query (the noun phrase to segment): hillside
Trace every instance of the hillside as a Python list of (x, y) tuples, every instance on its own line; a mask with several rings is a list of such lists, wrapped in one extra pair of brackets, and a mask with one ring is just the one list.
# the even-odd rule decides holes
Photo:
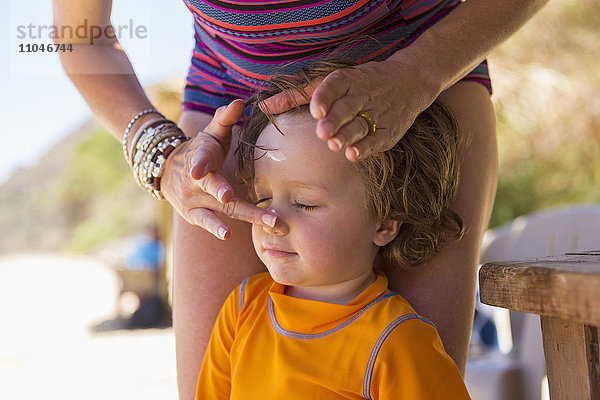
[[(0, 254), (19, 252), (66, 251), (79, 253), (89, 251), (104, 243), (125, 236), (138, 234), (157, 221), (158, 209), (162, 204), (135, 185), (123, 156), (120, 144), (112, 138), (96, 120), (91, 119), (52, 147), (33, 167), (18, 170), (0, 186), (0, 224), (5, 232), (11, 232), (0, 237)], [(153, 101), (170, 119), (177, 119), (179, 112), (178, 102), (181, 89), (178, 80), (174, 83), (170, 81), (147, 89)]]
[[(134, 232), (146, 222), (141, 215), (146, 214), (152, 216), (152, 204), (147, 201), (145, 194), (131, 182), (127, 165), (117, 157), (119, 147), (112, 137), (106, 133), (96, 121), (90, 120), (51, 148), (34, 167), (17, 170), (0, 188), (0, 220), (5, 232), (10, 231), (11, 235), (3, 235), (0, 241), (0, 253), (70, 250), (77, 251), (87, 250), (105, 240)], [(141, 214), (129, 212), (129, 204), (136, 204), (136, 208), (146, 211)]]

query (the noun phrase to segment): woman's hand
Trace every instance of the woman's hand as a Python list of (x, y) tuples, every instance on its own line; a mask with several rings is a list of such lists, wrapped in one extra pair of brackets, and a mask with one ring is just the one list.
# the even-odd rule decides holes
[(200, 226), (219, 238), (225, 240), (230, 236), (230, 228), (215, 214), (221, 214), (231, 218), (272, 227), (276, 224), (276, 216), (239, 198), (235, 198), (232, 186), (220, 173), (230, 148), (232, 129), (244, 112), (243, 101), (237, 100), (226, 106), (219, 108), (208, 126), (194, 138), (177, 147), (167, 160), (165, 171), (161, 180), (161, 191), (178, 213), (189, 223)]
[[(370, 62), (350, 68), (337, 70), (323, 79), (312, 81), (306, 89), (307, 93), (310, 97), (310, 110), (313, 117), (318, 120), (316, 131), (318, 137), (326, 142), (332, 151), (340, 151), (345, 148), (345, 157), (351, 161), (357, 161), (377, 152), (388, 150), (394, 146), (412, 124), (419, 113), (431, 105), (439, 93), (410, 63), (390, 59), (380, 62)], [(292, 103), (287, 94), (281, 93), (266, 100), (265, 104), (273, 114), (277, 114), (292, 108)], [(361, 111), (369, 114), (376, 125), (375, 133), (367, 136), (369, 126), (365, 118), (356, 115)], [(300, 95), (293, 94), (295, 100), (300, 104), (306, 104), (307, 100)]]

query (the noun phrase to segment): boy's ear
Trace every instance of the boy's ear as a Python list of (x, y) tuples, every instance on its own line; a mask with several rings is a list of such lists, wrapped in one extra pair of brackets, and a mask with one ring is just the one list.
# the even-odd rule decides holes
[(394, 239), (397, 235), (400, 227), (402, 223), (400, 221), (391, 219), (387, 219), (380, 223), (377, 231), (372, 242), (378, 246), (382, 247), (386, 245)]

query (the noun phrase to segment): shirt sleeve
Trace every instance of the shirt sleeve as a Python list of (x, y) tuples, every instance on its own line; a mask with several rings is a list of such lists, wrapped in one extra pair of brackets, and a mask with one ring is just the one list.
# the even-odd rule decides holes
[[(391, 324), (382, 334), (373, 351), (379, 350), (374, 359), (370, 384), (370, 398), (376, 400), (400, 399), (413, 400), (462, 400), (470, 398), (462, 377), (455, 363), (445, 351), (435, 328), (428, 322), (415, 315), (396, 320), (397, 324)], [(369, 379), (369, 369), (364, 379)]]
[(196, 400), (229, 399), (231, 390), (231, 368), (230, 353), (235, 337), (235, 332), (238, 315), (240, 288), (239, 286), (229, 295), (221, 309), (215, 322), (201, 368), (196, 389)]

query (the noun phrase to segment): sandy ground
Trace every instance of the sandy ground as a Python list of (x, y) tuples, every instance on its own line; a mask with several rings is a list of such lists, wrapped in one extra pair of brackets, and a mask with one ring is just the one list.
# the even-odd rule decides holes
[(89, 328), (102, 321), (116, 316), (118, 282), (116, 277), (106, 265), (89, 258), (51, 255), (43, 256), (0, 256), (0, 400), (62, 399), (92, 400), (99, 399), (177, 399), (173, 333), (171, 329), (154, 329), (95, 333)]

